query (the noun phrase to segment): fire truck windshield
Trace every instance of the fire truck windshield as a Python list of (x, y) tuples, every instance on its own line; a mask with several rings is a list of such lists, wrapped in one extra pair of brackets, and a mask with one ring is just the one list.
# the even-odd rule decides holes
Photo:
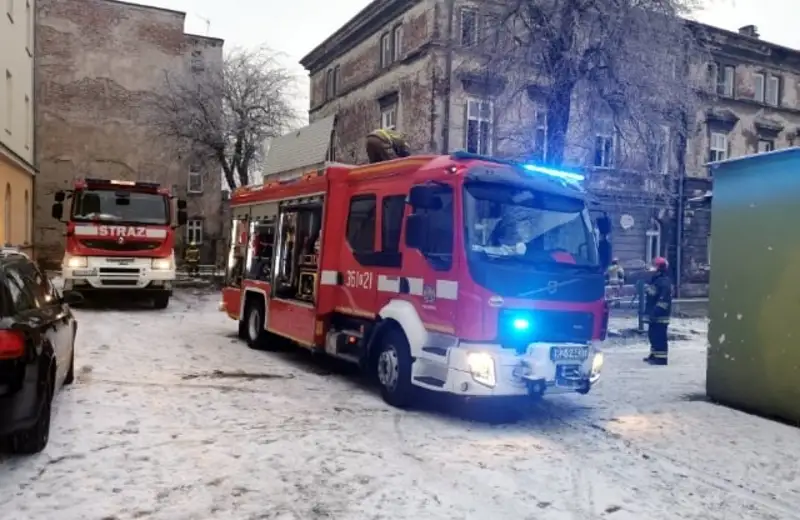
[(168, 196), (162, 194), (133, 192), (127, 191), (123, 193), (112, 190), (83, 189), (74, 193), (72, 208), (72, 221), (101, 221), (117, 223), (136, 224), (168, 225), (170, 223), (169, 204)]
[(579, 269), (595, 270), (599, 268), (598, 256), (590, 219), (583, 200), (556, 196), (519, 186), (479, 181), (472, 181), (465, 185), (464, 203), (467, 253), (471, 260), (483, 260), (531, 264), (534, 268), (546, 270)]

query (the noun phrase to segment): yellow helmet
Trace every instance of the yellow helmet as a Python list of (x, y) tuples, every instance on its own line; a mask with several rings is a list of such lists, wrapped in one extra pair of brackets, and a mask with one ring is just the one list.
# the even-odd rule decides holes
[(196, 242), (192, 241), (190, 244), (190, 247), (196, 247)]

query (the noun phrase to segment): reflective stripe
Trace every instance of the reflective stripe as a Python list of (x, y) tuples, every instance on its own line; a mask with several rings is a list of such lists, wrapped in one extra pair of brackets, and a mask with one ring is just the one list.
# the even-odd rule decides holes
[(337, 271), (327, 270), (323, 270), (321, 274), (320, 280), (320, 284), (329, 286), (333, 285), (337, 285), (338, 273)]
[(92, 225), (76, 225), (74, 229), (74, 234), (77, 236), (95, 236), (99, 234), (99, 230), (98, 226)]
[(665, 359), (668, 357), (668, 353), (661, 351), (656, 351), (651, 349), (650, 354), (650, 356), (654, 358)]

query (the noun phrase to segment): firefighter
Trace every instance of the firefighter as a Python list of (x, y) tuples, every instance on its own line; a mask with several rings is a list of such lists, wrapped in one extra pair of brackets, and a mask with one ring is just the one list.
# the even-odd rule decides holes
[(668, 365), (668, 327), (671, 313), (672, 295), (672, 285), (669, 277), (667, 260), (661, 257), (657, 257), (652, 261), (655, 272), (646, 287), (645, 318), (648, 323), (648, 335), (650, 346), (650, 354), (643, 360), (653, 365)]
[(389, 160), (400, 157), (408, 157), (410, 153), (408, 145), (404, 136), (395, 130), (381, 128), (374, 131), (367, 136), (366, 145), (367, 154), (370, 163), (376, 163)]
[(192, 241), (187, 248), (185, 252), (185, 257), (184, 259), (187, 264), (187, 268), (189, 276), (195, 276), (199, 275), (199, 261), (200, 253), (199, 249), (194, 241)]
[(607, 279), (607, 283), (614, 286), (619, 285), (623, 285), (624, 283), (625, 274), (624, 270), (620, 264), (618, 258), (614, 258), (611, 263), (607, 270), (606, 275)]

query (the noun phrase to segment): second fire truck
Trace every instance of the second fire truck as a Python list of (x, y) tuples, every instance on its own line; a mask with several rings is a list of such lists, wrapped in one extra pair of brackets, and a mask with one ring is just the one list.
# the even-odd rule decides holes
[[(97, 293), (147, 297), (153, 300), (156, 308), (167, 308), (172, 292), (172, 285), (176, 277), (175, 247), (175, 229), (186, 222), (186, 202), (181, 200), (174, 201), (169, 191), (156, 183), (147, 182), (95, 179), (76, 180), (73, 191), (57, 191), (52, 209), (53, 218), (66, 222), (66, 241), (62, 269), (64, 292), (76, 291), (86, 297)], [(69, 196), (68, 214), (64, 216), (64, 203)]]
[[(228, 285), (223, 291), (221, 308), (239, 324), (239, 332), (253, 348), (269, 346), (276, 336), (357, 364), (375, 376), (388, 403), (401, 407), (409, 404), (413, 387), (471, 397), (540, 396), (546, 393), (588, 392), (599, 378), (604, 359), (599, 347), (606, 334), (608, 311), (604, 296), (604, 262), (599, 258), (597, 238), (578, 175), (463, 153), (447, 156), (417, 156), (364, 166), (334, 164), (296, 180), (238, 189), (232, 196), (232, 243), (228, 263)], [(603, 216), (596, 221), (600, 236), (607, 237), (609, 221)]]

